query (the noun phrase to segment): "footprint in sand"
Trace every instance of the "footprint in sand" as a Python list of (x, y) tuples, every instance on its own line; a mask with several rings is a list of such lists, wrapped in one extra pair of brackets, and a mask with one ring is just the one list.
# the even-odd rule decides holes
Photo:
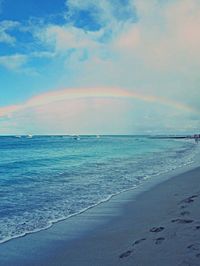
[(158, 245), (162, 243), (165, 239), (164, 237), (160, 237), (156, 239), (155, 240), (155, 244), (157, 244)]
[(181, 209), (184, 209), (188, 207), (185, 205), (180, 206)]
[(188, 211), (183, 211), (179, 214), (182, 216), (189, 215), (191, 213)]
[(133, 246), (139, 244), (147, 239), (145, 238), (141, 238), (143, 239), (136, 240), (133, 244)]
[(198, 195), (193, 195), (181, 201), (180, 203), (190, 203), (194, 202), (194, 198), (198, 197)]
[(198, 258), (200, 258), (200, 253), (197, 253), (196, 256)]
[(199, 230), (200, 228), (199, 224), (198, 226), (195, 227), (196, 230)]
[(194, 250), (195, 251), (200, 250), (200, 244), (199, 243), (196, 243), (192, 244), (186, 247), (189, 248), (187, 249)]
[[(122, 258), (126, 258), (126, 257), (130, 256), (133, 251), (134, 250), (127, 250), (127, 251), (123, 253), (118, 257), (122, 259)], [(137, 240), (131, 245), (133, 246), (137, 245), (146, 240), (146, 238), (142, 238), (142, 239)]]
[(161, 226), (162, 227), (154, 227), (150, 229), (150, 232), (155, 232), (155, 233), (163, 231), (165, 228)]
[(134, 250), (129, 250), (125, 252), (120, 255), (119, 258), (125, 258), (129, 256), (130, 256), (133, 251)]
[(171, 222), (173, 223), (186, 224), (191, 223), (195, 220), (189, 219), (184, 219), (178, 218), (176, 219), (172, 219)]

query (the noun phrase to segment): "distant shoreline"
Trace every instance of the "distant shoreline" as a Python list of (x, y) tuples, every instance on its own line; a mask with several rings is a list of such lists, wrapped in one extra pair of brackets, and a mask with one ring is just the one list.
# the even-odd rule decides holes
[[(69, 137), (79, 136), (86, 137), (125, 137), (142, 137), (159, 138), (192, 138), (195, 136), (192, 134), (185, 134), (181, 135), (177, 134), (157, 134), (153, 135), (149, 134), (34, 134), (30, 136), (37, 137), (64, 137), (62, 136)], [(13, 134), (11, 135), (0, 135), (0, 137), (16, 137), (20, 136), (24, 137), (29, 136), (31, 135), (25, 134)]]

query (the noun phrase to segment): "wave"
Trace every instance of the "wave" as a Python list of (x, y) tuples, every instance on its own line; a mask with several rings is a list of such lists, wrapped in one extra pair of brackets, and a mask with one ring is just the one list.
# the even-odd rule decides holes
[[(193, 164), (198, 151), (197, 147), (191, 143), (186, 142), (182, 142), (180, 146), (173, 145), (169, 147), (164, 147), (165, 153), (162, 152), (163, 147), (157, 152), (151, 153), (151, 147), (148, 151), (150, 155), (147, 156), (146, 149), (142, 154), (139, 149), (137, 156), (123, 154), (123, 157), (113, 157), (107, 156), (106, 161), (93, 161), (97, 164), (96, 169), (94, 163), (90, 161), (84, 161), (81, 165), (80, 161), (75, 172), (70, 167), (72, 177), (74, 173), (77, 174), (76, 178), (73, 180), (71, 176), (67, 179), (69, 186), (79, 188), (79, 192), (85, 200), (78, 205), (76, 196), (77, 192), (68, 195), (65, 193), (58, 204), (54, 205), (54, 209), (50, 209), (51, 201), (52, 200), (56, 201), (56, 197), (58, 197), (59, 191), (55, 191), (49, 203), (42, 202), (42, 208), (39, 213), (33, 208), (27, 208), (24, 213), (29, 214), (30, 210), (32, 211), (31, 216), (24, 217), (29, 221), (31, 229), (27, 230), (25, 225), (23, 228), (24, 221), (23, 212), (16, 214), (17, 220), (14, 216), (6, 217), (7, 223), (1, 225), (1, 231), (5, 233), (1, 237), (0, 243), (4, 243), (15, 238), (22, 237), (26, 235), (48, 229), (54, 224), (80, 214), (98, 205), (108, 201), (113, 197), (127, 191), (139, 188), (145, 181), (157, 176), (168, 173), (176, 169)], [(40, 189), (46, 189), (44, 193), (48, 193), (47, 189), (54, 189), (54, 186), (60, 189), (63, 185), (66, 169), (58, 168), (57, 175), (51, 176), (47, 178), (40, 178), (41, 185)], [(66, 200), (66, 196), (73, 204), (70, 210), (71, 213), (66, 214), (66, 209), (69, 208), (69, 204)], [(42, 212), (41, 223), (36, 224), (34, 222)], [(37, 204), (37, 201), (34, 202), (34, 197), (41, 195), (39, 190), (37, 195), (33, 195), (33, 203)], [(28, 185), (32, 185), (31, 189), (33, 194), (34, 190), (33, 190), (35, 183), (32, 183)], [(98, 191), (100, 198), (92, 196)], [(14, 200), (14, 195), (10, 194), (10, 200)], [(91, 194), (89, 199), (83, 196)], [(85, 179), (92, 182), (88, 185)], [(18, 189), (16, 183), (14, 189)], [(63, 209), (58, 208), (63, 205)], [(139, 143), (145, 143), (145, 140)], [(4, 230), (5, 225), (8, 227)], [(78, 179), (80, 183), (76, 183)], [(19, 229), (19, 224), (21, 225), (20, 230)], [(80, 158), (83, 158), (82, 153)], [(57, 213), (54, 212), (58, 209)], [(38, 199), (42, 201), (44, 199)], [(91, 191), (88, 190), (90, 187)], [(48, 177), (49, 172), (47, 172)]]

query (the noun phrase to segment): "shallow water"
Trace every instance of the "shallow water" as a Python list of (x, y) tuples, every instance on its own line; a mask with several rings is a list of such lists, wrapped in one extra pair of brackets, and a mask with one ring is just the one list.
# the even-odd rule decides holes
[(32, 138), (0, 137), (0, 242), (4, 242), (12, 238), (49, 227), (52, 223), (68, 217), (110, 198), (111, 196), (131, 188), (136, 188), (147, 179), (152, 179), (156, 176), (187, 164), (192, 164), (195, 158), (196, 145), (192, 142), (185, 140), (180, 141), (167, 139), (154, 139), (146, 137), (118, 136), (102, 136), (98, 139), (96, 136), (82, 137), (79, 140), (69, 136), (36, 136)]

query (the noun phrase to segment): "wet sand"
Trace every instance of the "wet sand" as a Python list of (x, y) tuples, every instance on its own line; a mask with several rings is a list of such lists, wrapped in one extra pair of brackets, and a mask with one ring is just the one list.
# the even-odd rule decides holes
[(0, 246), (0, 265), (6, 266), (11, 265), (19, 266), (38, 265), (59, 266), (63, 265), (70, 266), (116, 266), (120, 265), (143, 266), (159, 266), (200, 265), (200, 168), (196, 168), (185, 173), (179, 174), (155, 186), (148, 190), (133, 197), (132, 192), (124, 193), (127, 195), (114, 198), (110, 202), (89, 210), (81, 215), (60, 223), (47, 230), (14, 240), (8, 242)]

